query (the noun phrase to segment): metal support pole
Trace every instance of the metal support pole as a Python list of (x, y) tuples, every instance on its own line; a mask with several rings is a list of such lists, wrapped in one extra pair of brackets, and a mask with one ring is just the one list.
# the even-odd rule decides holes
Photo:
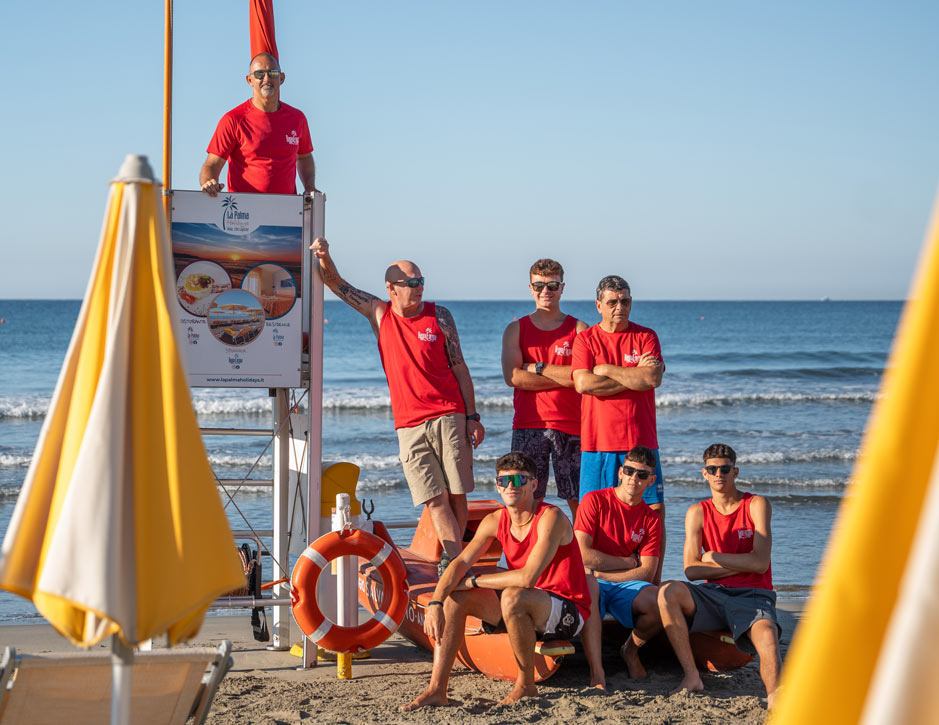
[[(273, 443), (273, 554), (276, 561), (286, 565), (289, 560), (288, 541), (287, 533), (289, 524), (289, 450), (290, 440), (288, 426), (282, 424), (289, 414), (288, 390), (284, 388), (277, 388), (273, 401), (273, 427), (276, 432)], [(275, 606), (273, 610), (273, 618), (271, 631), (272, 639), (267, 649), (272, 650), (285, 650), (290, 648), (290, 627), (291, 609), (285, 606)], [(274, 587), (272, 594), (274, 599), (283, 599), (289, 596), (288, 590), (284, 584), (279, 584)], [(280, 574), (275, 571), (275, 578), (280, 578)]]
[[(310, 286), (309, 302), (310, 306), (308, 407), (309, 415), (308, 478), (308, 523), (309, 545), (321, 535), (321, 530), (322, 418), (323, 384), (324, 314), (324, 286), (319, 271), (319, 265), (311, 252), (307, 251)], [(313, 238), (325, 236), (325, 195), (321, 192), (313, 192), (311, 220)], [(304, 642), (303, 667), (311, 667), (316, 665), (317, 647), (305, 637)]]

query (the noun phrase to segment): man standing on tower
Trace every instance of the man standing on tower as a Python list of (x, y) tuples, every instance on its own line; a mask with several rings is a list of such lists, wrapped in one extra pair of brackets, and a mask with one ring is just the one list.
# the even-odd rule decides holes
[(200, 189), (214, 197), (226, 186), (218, 180), (223, 167), (228, 161), (228, 191), (233, 192), (296, 194), (296, 177), (299, 173), (305, 192), (315, 191), (315, 167), (312, 154), (313, 148), (306, 118), (301, 111), (280, 101), (280, 88), (286, 78), (275, 57), (265, 51), (252, 59), (246, 80), (252, 88), (252, 97), (223, 116), (208, 147), (208, 156), (200, 171)]

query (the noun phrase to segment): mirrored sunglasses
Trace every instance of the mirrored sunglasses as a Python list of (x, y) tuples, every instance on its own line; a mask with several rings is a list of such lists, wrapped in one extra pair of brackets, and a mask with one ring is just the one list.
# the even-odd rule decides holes
[(406, 286), (412, 289), (424, 285), (425, 278), (423, 276), (392, 282), (396, 286)]
[(496, 477), (496, 482), (499, 487), (504, 488), (512, 487), (517, 488), (526, 484), (531, 478), (531, 476), (520, 474), (508, 474), (504, 475), (500, 475)]
[(278, 70), (256, 70), (251, 73), (255, 79), (259, 80), (263, 80), (265, 76), (268, 76), (275, 80), (281, 79), (282, 72)]

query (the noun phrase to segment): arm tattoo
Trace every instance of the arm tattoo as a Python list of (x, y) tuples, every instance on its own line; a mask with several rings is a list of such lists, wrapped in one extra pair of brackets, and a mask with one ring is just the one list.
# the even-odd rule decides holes
[(363, 314), (368, 314), (372, 302), (379, 299), (371, 294), (354, 287), (343, 280), (339, 282), (334, 291), (342, 300), (355, 309)]
[(450, 312), (444, 306), (436, 305), (436, 314), (437, 320), (444, 334), (446, 343), (446, 350), (451, 368), (464, 363), (458, 333), (454, 321)]

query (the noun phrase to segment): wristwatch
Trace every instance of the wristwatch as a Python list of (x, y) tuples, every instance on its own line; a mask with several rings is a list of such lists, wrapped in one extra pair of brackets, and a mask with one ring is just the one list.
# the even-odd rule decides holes
[(474, 413), (472, 414), (467, 414), (466, 417), (467, 421), (472, 420), (478, 422), (480, 422), (480, 414), (478, 413)]
[(535, 363), (535, 367), (534, 370), (535, 374), (541, 376), (546, 365), (546, 363), (542, 361)]

